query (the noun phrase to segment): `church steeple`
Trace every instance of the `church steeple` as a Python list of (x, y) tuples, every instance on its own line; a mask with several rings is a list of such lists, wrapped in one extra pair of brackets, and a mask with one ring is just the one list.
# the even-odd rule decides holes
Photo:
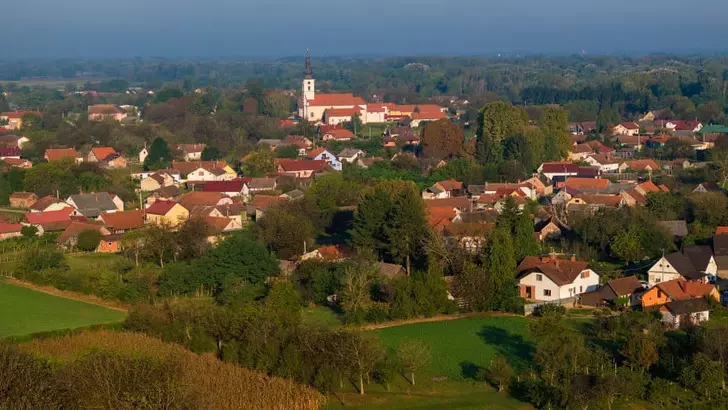
[(311, 62), (310, 53), (308, 49), (306, 49), (305, 64), (304, 78), (302, 84), (303, 108), (302, 114), (305, 118), (309, 119), (308, 104), (315, 99), (315, 80), (313, 76), (313, 72), (311, 66)]
[(305, 69), (304, 74), (306, 79), (313, 79), (313, 72), (311, 67), (310, 50), (308, 49), (306, 50), (305, 63)]

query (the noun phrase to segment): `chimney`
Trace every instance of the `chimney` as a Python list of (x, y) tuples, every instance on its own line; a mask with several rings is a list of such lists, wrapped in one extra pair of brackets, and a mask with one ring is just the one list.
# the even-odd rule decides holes
[(574, 262), (576, 261), (576, 257), (575, 254), (572, 254), (570, 257), (570, 261)]
[(542, 255), (541, 257), (541, 261), (542, 263), (546, 263), (550, 261), (550, 259), (549, 255)]

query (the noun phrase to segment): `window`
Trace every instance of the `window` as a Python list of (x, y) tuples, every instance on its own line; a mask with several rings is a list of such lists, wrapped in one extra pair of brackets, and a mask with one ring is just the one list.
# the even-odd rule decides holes
[(658, 289), (657, 293), (657, 297), (660, 298), (664, 297), (663, 296), (663, 295), (662, 291)]
[(590, 277), (589, 276), (589, 271), (585, 271), (581, 273), (581, 277), (582, 279)]
[(547, 289), (544, 289), (543, 294), (545, 296), (550, 297), (552, 293), (551, 294), (551, 290)]
[(311, 91), (311, 87), (309, 83), (308, 87), (308, 91)]
[(537, 274), (536, 277), (536, 281), (541, 281), (543, 280), (543, 276), (541, 274)]
[(580, 286), (579, 289), (579, 293), (583, 293), (583, 286)]
[(204, 171), (199, 171), (198, 175), (200, 176), (204, 176)]

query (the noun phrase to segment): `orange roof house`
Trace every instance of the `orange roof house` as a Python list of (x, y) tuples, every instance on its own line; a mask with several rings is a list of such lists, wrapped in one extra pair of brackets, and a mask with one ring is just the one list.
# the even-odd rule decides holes
[(141, 228), (144, 224), (144, 210), (130, 210), (128, 211), (122, 211), (111, 213), (104, 212), (100, 214), (99, 219), (112, 234), (123, 233), (129, 230)]
[(98, 147), (96, 148), (92, 148), (89, 154), (89, 162), (100, 162), (105, 160), (112, 156), (116, 155), (117, 153), (114, 148), (110, 147)]
[(65, 148), (63, 149), (46, 149), (44, 157), (48, 162), (61, 160), (69, 158), (73, 160), (78, 162), (80, 158), (78, 152), (73, 148)]
[(710, 297), (719, 302), (720, 296), (714, 285), (699, 282), (687, 281), (683, 279), (676, 279), (658, 283), (642, 296), (642, 304), (643, 308), (663, 305), (670, 302), (708, 297)]
[(609, 186), (610, 182), (608, 179), (604, 179), (598, 178), (599, 179), (585, 178), (568, 178), (565, 183), (565, 187), (577, 190), (585, 189), (592, 190), (604, 190)]

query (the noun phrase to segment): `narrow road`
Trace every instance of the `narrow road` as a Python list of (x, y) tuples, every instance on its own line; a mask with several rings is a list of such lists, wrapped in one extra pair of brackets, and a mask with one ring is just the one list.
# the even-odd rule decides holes
[(439, 315), (431, 317), (427, 317), (404, 320), (397, 320), (389, 322), (365, 325), (360, 328), (363, 330), (374, 330), (392, 327), (421, 323), (437, 322), (461, 319), (465, 318), (476, 317), (501, 316), (502, 317), (525, 317), (522, 315), (509, 313), (495, 312), (477, 312), (475, 313), (469, 313), (453, 315)]

